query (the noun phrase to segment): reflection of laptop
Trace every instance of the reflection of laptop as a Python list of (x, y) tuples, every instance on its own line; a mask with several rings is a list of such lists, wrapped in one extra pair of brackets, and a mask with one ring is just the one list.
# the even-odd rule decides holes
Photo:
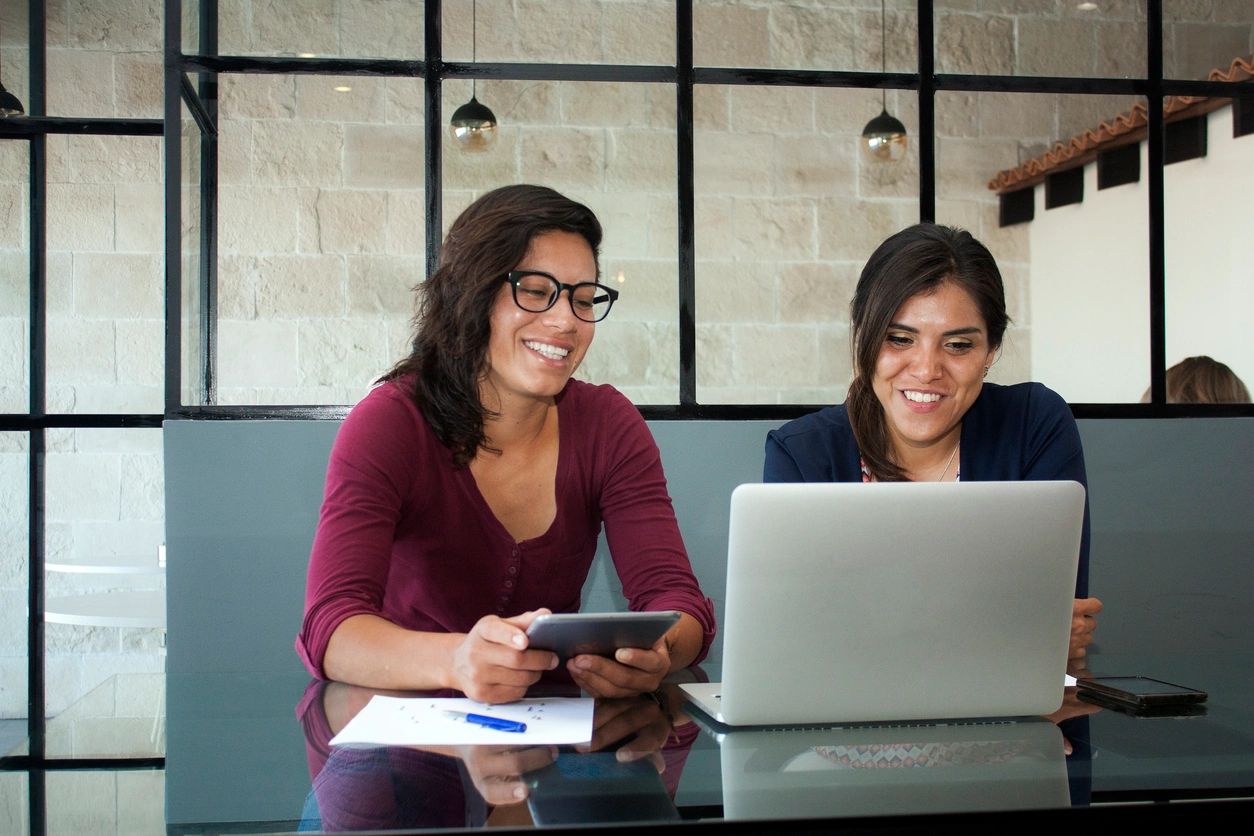
[(1061, 808), (1071, 805), (1062, 735), (1055, 725), (1043, 719), (965, 724), (872, 726), (825, 729), (718, 729), (697, 720), (719, 744), (724, 819), (818, 818), (992, 810)]
[(736, 488), (731, 500), (722, 682), (681, 686), (703, 711), (730, 726), (1040, 715), (1057, 710), (1062, 698), (1084, 502), (1084, 489), (1076, 482), (946, 483), (749, 484)]

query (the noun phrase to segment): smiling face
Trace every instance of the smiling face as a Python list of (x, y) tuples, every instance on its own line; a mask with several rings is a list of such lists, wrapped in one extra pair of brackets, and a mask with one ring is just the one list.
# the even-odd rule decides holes
[(956, 442), (961, 420), (981, 391), (986, 366), (991, 365), (997, 346), (991, 345), (983, 316), (969, 293), (950, 281), (942, 281), (935, 290), (910, 297), (895, 313), (879, 352), (871, 385), (884, 411), (887, 428), (899, 462), (909, 458), (909, 453), (941, 444), (947, 449)]
[[(516, 398), (552, 400), (561, 391), (580, 364), (595, 333), (595, 325), (577, 318), (572, 311), (566, 290), (549, 310), (537, 313), (524, 310), (515, 303), (510, 285), (502, 280), (496, 295), (490, 317), (490, 336), (488, 348), (488, 367), (482, 388), (485, 404), (495, 409)], [(563, 231), (551, 231), (534, 236), (516, 269), (540, 271), (551, 275), (563, 284), (596, 281), (597, 263), (591, 247), (581, 235)]]

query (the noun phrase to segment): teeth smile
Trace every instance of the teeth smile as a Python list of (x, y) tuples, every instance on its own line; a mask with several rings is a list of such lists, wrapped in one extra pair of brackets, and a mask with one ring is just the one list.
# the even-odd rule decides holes
[(534, 341), (524, 341), (525, 346), (547, 358), (557, 360), (565, 358), (570, 350), (555, 346)]
[(910, 390), (903, 390), (904, 396), (909, 400), (919, 403), (929, 403), (939, 401), (941, 397), (939, 394), (919, 392)]

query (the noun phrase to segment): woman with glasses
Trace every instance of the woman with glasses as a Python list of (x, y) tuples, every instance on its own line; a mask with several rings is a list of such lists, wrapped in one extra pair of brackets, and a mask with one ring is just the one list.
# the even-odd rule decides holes
[(690, 665), (704, 654), (715, 632), (712, 605), (698, 587), (680, 537), (656, 446), (636, 408), (616, 390), (571, 379), (619, 293), (597, 281), (601, 227), (590, 209), (547, 188), (521, 185), (497, 189), (479, 198), (454, 222), (442, 247), (440, 268), (422, 284), (413, 349), (347, 417), (333, 447), (308, 576), (305, 615), (296, 650), (314, 675), (379, 689), (452, 688), (485, 702), (511, 701), (559, 663), (553, 652), (528, 649), (525, 629), (540, 612), (576, 612), (602, 524), (625, 594), (632, 610), (678, 610), (682, 619), (651, 649), (620, 649), (613, 659), (582, 654), (567, 661), (567, 671), (577, 684), (597, 697), (652, 692), (667, 672)]
[[(845, 402), (793, 421), (767, 435), (764, 477), (766, 482), (976, 481), (1075, 480), (1087, 486), (1083, 454), (1076, 424), (1064, 399), (1037, 382), (1002, 387), (984, 381), (999, 352), (1008, 320), (1001, 274), (990, 252), (966, 231), (925, 223), (907, 228), (884, 241), (870, 257), (857, 284), (850, 311), (855, 373)], [(1100, 602), (1087, 596), (1089, 523), (1086, 503), (1070, 647), (1072, 658), (1082, 657), (1091, 641)], [(926, 549), (926, 530), (905, 535)]]

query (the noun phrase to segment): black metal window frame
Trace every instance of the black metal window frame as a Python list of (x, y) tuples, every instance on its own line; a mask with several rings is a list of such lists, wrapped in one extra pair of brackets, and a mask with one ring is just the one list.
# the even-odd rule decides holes
[[(30, 373), (28, 414), (0, 414), (0, 431), (28, 435), (29, 476), (28, 713), (29, 755), (0, 758), (0, 769), (30, 769), (32, 813), (43, 810), (43, 769), (160, 768), (162, 758), (120, 759), (48, 758), (46, 753), (44, 641), (45, 455), (47, 430), (83, 428), (161, 428), (166, 419), (340, 419), (348, 406), (224, 406), (216, 403), (217, 285), (217, 79), (222, 73), (364, 75), (422, 78), (424, 93), (425, 252), (429, 272), (437, 262), (442, 224), (442, 139), (441, 86), (445, 79), (668, 83), (676, 88), (679, 363), (679, 403), (640, 406), (646, 419), (784, 420), (810, 412), (819, 405), (700, 404), (697, 400), (694, 175), (693, 90), (701, 84), (905, 90), (918, 95), (919, 219), (936, 218), (935, 99), (942, 91), (1136, 95), (1153, 105), (1148, 108), (1148, 223), (1151, 402), (1146, 404), (1071, 404), (1077, 418), (1254, 417), (1251, 405), (1179, 405), (1166, 403), (1163, 98), (1173, 95), (1232, 97), (1240, 92), (1233, 83), (1163, 79), (1162, 0), (1146, 0), (1147, 73), (1144, 79), (936, 74), (933, 0), (917, 0), (917, 68), (911, 73), (694, 67), (692, 0), (676, 0), (676, 64), (654, 66), (443, 61), (440, 0), (426, 0), (423, 8), (425, 41), (422, 60), (219, 56), (217, 0), (199, 3), (199, 53), (183, 53), (181, 2), (164, 0), (164, 98), (162, 119), (95, 119), (46, 116), (46, 17), (42, 0), (29, 0), (29, 116), (0, 121), (0, 140), (28, 141), (30, 148)], [(48, 414), (46, 406), (47, 299), (46, 284), (46, 137), (52, 133), (163, 137), (165, 193), (165, 402), (163, 413)], [(199, 346), (196, 359), (198, 404), (183, 403), (182, 310), (182, 109), (186, 107), (199, 130), (201, 238), (197, 277)]]

